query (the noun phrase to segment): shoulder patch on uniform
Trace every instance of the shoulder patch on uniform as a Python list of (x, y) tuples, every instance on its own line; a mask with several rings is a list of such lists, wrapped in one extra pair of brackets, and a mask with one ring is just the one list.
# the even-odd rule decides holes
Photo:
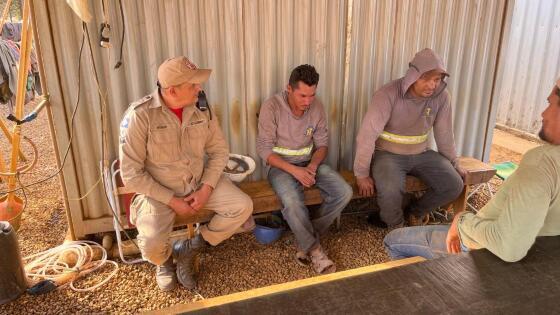
[(142, 98), (130, 104), (130, 105), (124, 114), (123, 118), (119, 127), (120, 127), (120, 134), (119, 136), (120, 144), (124, 144), (126, 141), (126, 134), (131, 118), (134, 114), (135, 109), (136, 109), (141, 105), (146, 103), (152, 99), (152, 95), (147, 95)]
[(133, 106), (129, 107), (124, 116), (119, 127), (120, 131), (119, 136), (119, 143), (123, 145), (126, 141), (126, 133), (129, 126), (131, 113), (133, 112)]
[(152, 95), (147, 95), (145, 96), (139, 100), (136, 101), (130, 104), (130, 108), (131, 107), (134, 109), (143, 104), (147, 102), (153, 98)]

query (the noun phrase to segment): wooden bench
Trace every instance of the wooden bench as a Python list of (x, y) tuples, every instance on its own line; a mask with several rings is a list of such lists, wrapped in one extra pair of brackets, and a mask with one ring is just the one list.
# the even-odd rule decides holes
[[(489, 165), (473, 158), (467, 157), (461, 157), (459, 162), (461, 167), (467, 172), (464, 189), (459, 198), (454, 201), (453, 206), (454, 210), (465, 210), (466, 206), (466, 198), (469, 193), (470, 186), (486, 183), (495, 175), (496, 170)], [(254, 210), (253, 213), (256, 214), (280, 210), (282, 207), (280, 202), (267, 180), (240, 183), (239, 187), (252, 198)], [(213, 212), (204, 210), (192, 216), (179, 217), (177, 221), (177, 225), (184, 225), (209, 221), (213, 215)], [(417, 192), (426, 190), (427, 186), (418, 178), (411, 176), (407, 176), (406, 183), (406, 192)], [(315, 188), (304, 189), (305, 205), (312, 205), (320, 204), (322, 200), (319, 190)], [(346, 181), (352, 186), (354, 192), (353, 199), (364, 198), (359, 195), (353, 172), (347, 171), (342, 171), (341, 174)]]
[[(452, 204), (455, 212), (465, 210), (469, 193), (470, 186), (486, 183), (495, 175), (496, 170), (489, 165), (473, 158), (461, 157), (459, 164), (466, 172), (465, 185), (461, 194)], [(282, 209), (280, 202), (267, 180), (251, 182), (244, 182), (239, 185), (240, 189), (249, 195), (253, 201), (254, 214), (264, 213)], [(117, 211), (122, 213), (126, 212), (125, 216), (120, 218), (120, 223), (124, 229), (135, 228), (128, 220), (130, 202), (134, 192), (128, 190), (123, 185), (119, 175), (118, 164), (115, 160), (112, 166), (113, 182), (113, 190)], [(188, 226), (187, 230), (172, 232), (171, 238), (175, 239), (194, 236), (193, 224), (206, 222), (211, 219), (214, 213), (208, 210), (201, 210), (194, 215), (177, 217), (175, 226)], [(123, 256), (137, 253), (137, 248), (129, 241), (122, 241), (117, 233), (118, 248), (114, 248), (112, 253), (115, 257), (120, 255), (122, 260), (127, 262)], [(427, 189), (426, 185), (416, 177), (406, 176), (406, 192), (419, 192)], [(305, 205), (312, 205), (320, 204), (322, 200), (319, 190), (315, 188), (304, 189)], [(341, 175), (352, 187), (354, 192), (353, 199), (362, 198), (358, 193), (354, 175), (349, 171), (342, 171)], [(115, 230), (121, 229), (117, 221), (115, 221)]]

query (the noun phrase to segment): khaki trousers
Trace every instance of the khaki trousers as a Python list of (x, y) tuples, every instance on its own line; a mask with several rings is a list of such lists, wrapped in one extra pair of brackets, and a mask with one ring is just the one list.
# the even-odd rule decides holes
[[(137, 195), (131, 205), (131, 222), (135, 224), (139, 233), (137, 237), (139, 247), (144, 259), (156, 265), (162, 265), (171, 255), (170, 233), (172, 232), (176, 214), (169, 206), (144, 195)], [(200, 231), (204, 239), (212, 245), (216, 245), (232, 236), (251, 215), (253, 210), (253, 206), (251, 198), (243, 192), (228, 179), (222, 175), (204, 208), (216, 213), (208, 224), (201, 227)]]

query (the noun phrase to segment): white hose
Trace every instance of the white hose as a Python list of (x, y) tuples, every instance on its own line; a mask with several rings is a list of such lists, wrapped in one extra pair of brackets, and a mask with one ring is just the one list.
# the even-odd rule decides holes
[[(69, 284), (71, 289), (78, 292), (85, 292), (94, 290), (101, 286), (111, 279), (118, 272), (118, 265), (115, 261), (107, 260), (107, 253), (105, 249), (97, 243), (90, 241), (72, 241), (42, 252), (25, 257), (23, 259), (28, 280), (32, 283), (35, 283), (44, 280), (54, 280), (60, 276), (72, 273), (77, 273), (77, 275)], [(77, 288), (73, 285), (75, 280), (100, 268), (107, 262), (112, 264), (116, 267), (104, 280), (93, 286), (88, 288)], [(76, 254), (76, 264), (71, 267), (61, 259), (61, 254), (66, 254), (71, 253)], [(102, 256), (100, 260), (93, 260), (94, 252), (93, 248), (98, 248), (102, 251)]]

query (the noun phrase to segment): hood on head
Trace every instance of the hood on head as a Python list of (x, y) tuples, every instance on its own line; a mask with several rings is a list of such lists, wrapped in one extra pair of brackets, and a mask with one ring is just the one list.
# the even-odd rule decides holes
[[(402, 86), (402, 90), (403, 96), (408, 90), (423, 74), (432, 70), (438, 70), (444, 72), (444, 77), (449, 76), (445, 67), (440, 57), (431, 49), (427, 48), (417, 52), (412, 60), (409, 64), (409, 67), (405, 75)], [(436, 96), (442, 91), (446, 88), (447, 84), (442, 79), (442, 83), (437, 89), (432, 96)]]

